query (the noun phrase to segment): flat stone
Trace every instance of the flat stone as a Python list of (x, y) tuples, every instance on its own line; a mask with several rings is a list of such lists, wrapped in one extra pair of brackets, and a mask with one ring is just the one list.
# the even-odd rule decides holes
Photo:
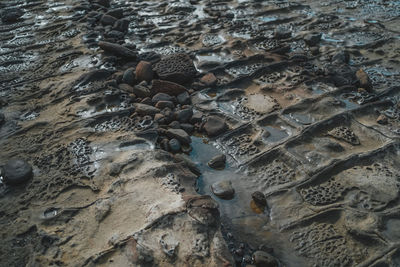
[(226, 156), (223, 154), (213, 157), (208, 163), (209, 168), (218, 169), (220, 170), (225, 168), (226, 160)]
[(140, 103), (136, 103), (134, 104), (135, 110), (139, 115), (154, 115), (160, 112), (160, 110), (158, 108), (148, 105)]
[(156, 93), (158, 94), (154, 95), (152, 99), (153, 103), (156, 103), (160, 101), (169, 101), (174, 102), (177, 100), (174, 97), (164, 93)]
[(132, 92), (137, 96), (140, 97), (149, 97), (151, 94), (150, 89), (140, 84), (133, 86)]
[(136, 78), (139, 82), (142, 81), (146, 81), (150, 82), (153, 78), (153, 71), (151, 63), (146, 61), (140, 61), (136, 68)]
[(231, 182), (226, 180), (224, 181), (217, 182), (211, 185), (212, 192), (217, 196), (223, 199), (232, 199), (235, 193), (235, 191), (232, 186)]
[(192, 108), (187, 108), (180, 110), (176, 112), (176, 117), (178, 121), (184, 123), (189, 121), (193, 114), (193, 112)]
[(185, 92), (187, 92), (186, 88), (176, 83), (163, 80), (153, 80), (151, 89), (154, 94), (161, 93), (165, 93), (169, 95), (177, 96)]
[(14, 185), (18, 185), (26, 182), (31, 178), (33, 174), (31, 165), (26, 161), (22, 159), (11, 159), (5, 164), (3, 168), (3, 172), (4, 182), (7, 184)]
[(161, 109), (161, 110), (167, 107), (172, 109), (176, 106), (174, 106), (173, 102), (169, 101), (158, 101), (155, 106), (157, 108)]
[(216, 136), (221, 134), (228, 130), (228, 126), (225, 121), (225, 120), (217, 116), (210, 116), (204, 125), (204, 129), (210, 137)]
[(134, 51), (121, 45), (113, 43), (102, 41), (99, 42), (99, 47), (104, 50), (104, 51), (123, 58), (131, 60), (135, 60), (137, 57), (137, 53)]
[(166, 135), (170, 138), (175, 138), (181, 142), (181, 143), (185, 144), (189, 144), (191, 143), (191, 139), (190, 137), (184, 130), (180, 129), (168, 129), (166, 133)]
[(182, 129), (190, 135), (194, 132), (194, 126), (190, 124), (186, 123), (182, 123), (180, 126), (181, 130)]
[(119, 86), (117, 87), (123, 91), (131, 93), (133, 92), (133, 87), (127, 84), (123, 83), (122, 83), (118, 85)]

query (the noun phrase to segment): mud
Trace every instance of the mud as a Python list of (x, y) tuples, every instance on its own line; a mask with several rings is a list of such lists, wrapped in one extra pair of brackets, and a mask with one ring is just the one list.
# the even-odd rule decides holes
[[(1, 167), (11, 158), (23, 158), (33, 167), (33, 178), (19, 186), (9, 184), (0, 173), (0, 266), (262, 266), (259, 255), (265, 254), (278, 266), (400, 266), (399, 200), (400, 70), (399, 66), (400, 2), (379, 0), (357, 1), (211, 1), (205, 0), (183, 1), (29, 1), (12, 0), (1, 2), (0, 45), (0, 113)], [(150, 62), (153, 81), (139, 83), (135, 70), (140, 61)], [(226, 155), (225, 168), (212, 169), (207, 164), (214, 156)], [(212, 186), (218, 183), (229, 189), (229, 198), (220, 198), (214, 194)], [(209, 138), (205, 124), (209, 116), (213, 116), (218, 135)], [(151, 100), (157, 92), (169, 93), (168, 99)], [(254, 195), (266, 200), (266, 205), (254, 200)], [(11, 7), (21, 10), (11, 12)]]

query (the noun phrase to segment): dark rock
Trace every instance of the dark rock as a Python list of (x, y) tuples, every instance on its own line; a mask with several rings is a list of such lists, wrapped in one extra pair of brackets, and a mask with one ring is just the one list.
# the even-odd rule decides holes
[(184, 130), (180, 129), (168, 129), (166, 133), (166, 135), (170, 138), (175, 138), (179, 140), (182, 144), (189, 144), (191, 143), (191, 139), (190, 137)]
[(140, 103), (136, 103), (134, 104), (136, 113), (138, 113), (140, 115), (155, 115), (155, 114), (160, 112), (160, 110), (159, 109), (152, 106)]
[(276, 30), (275, 28), (274, 34), (274, 38), (279, 39), (285, 39), (290, 38), (292, 34), (291, 31), (290, 31), (286, 29), (281, 28), (277, 28)]
[(173, 129), (181, 129), (181, 126), (179, 122), (177, 121), (172, 121), (168, 126)]
[(368, 91), (370, 91), (372, 88), (372, 83), (368, 75), (363, 69), (359, 69), (356, 73), (356, 76), (358, 80), (359, 84), (360, 87), (366, 89)]
[(101, 41), (99, 43), (100, 48), (101, 48), (105, 51), (117, 56), (122, 57), (126, 59), (135, 60), (137, 57), (137, 53), (121, 45), (113, 43)]
[(2, 126), (5, 122), (5, 115), (2, 113), (0, 113), (0, 126)]
[(118, 19), (112, 16), (108, 15), (106, 15), (106, 14), (102, 16), (100, 21), (102, 24), (103, 25), (114, 25), (114, 24), (117, 20)]
[(342, 63), (348, 63), (350, 58), (350, 56), (348, 52), (346, 51), (339, 51), (339, 52), (334, 55), (333, 54), (332, 60), (333, 62)]
[(134, 68), (128, 68), (123, 74), (122, 78), (122, 82), (128, 84), (132, 86), (135, 84), (136, 84), (135, 74), (134, 72)]
[(161, 149), (165, 150), (166, 151), (170, 151), (169, 142), (170, 141), (166, 138), (165, 138), (161, 140), (160, 145)]
[(167, 93), (165, 94), (176, 96), (182, 93), (187, 92), (186, 88), (176, 83), (163, 80), (153, 80), (152, 82), (152, 86), (151, 91), (152, 89), (153, 94), (162, 93)]
[(254, 262), (257, 267), (278, 267), (278, 264), (276, 260), (273, 256), (266, 252), (262, 251), (256, 251), (255, 253), (254, 251), (253, 258)]
[(106, 7), (110, 7), (110, 0), (97, 0), (93, 2), (96, 3), (102, 6)]
[(221, 134), (228, 130), (228, 126), (225, 121), (225, 120), (217, 116), (212, 116), (208, 117), (206, 122), (203, 127), (204, 127), (204, 129), (210, 137), (216, 136)]
[(315, 46), (316, 45), (320, 42), (322, 35), (321, 33), (312, 33), (314, 34), (309, 34), (304, 37), (304, 41), (305, 41), (307, 45), (311, 46)]
[(267, 204), (266, 198), (264, 194), (262, 192), (258, 191), (257, 191), (252, 194), (252, 198), (255, 203), (261, 206), (266, 206)]
[(179, 152), (181, 148), (181, 144), (180, 143), (177, 139), (174, 138), (170, 140), (169, 143), (170, 150), (173, 152)]
[(182, 93), (177, 96), (177, 100), (181, 105), (190, 104), (191, 100), (190, 102), (190, 96), (188, 92), (184, 92)]
[(167, 94), (163, 93), (156, 93), (158, 94), (154, 95), (152, 99), (153, 103), (156, 103), (160, 101), (164, 101), (177, 102), (174, 100), (176, 100), (175, 98)]
[(113, 29), (121, 32), (125, 32), (124, 33), (128, 31), (129, 27), (129, 20), (127, 19), (120, 19), (116, 21), (113, 26)]
[(150, 89), (141, 84), (140, 84), (133, 86), (133, 90), (132, 92), (139, 97), (149, 97), (151, 94)]
[(145, 81), (150, 82), (153, 78), (153, 73), (152, 66), (150, 62), (142, 61), (140, 61), (136, 68), (136, 78), (139, 82), (141, 81)]
[(235, 191), (232, 186), (231, 182), (226, 180), (224, 181), (217, 182), (211, 185), (212, 192), (217, 196), (223, 199), (232, 199), (235, 193)]
[[(385, 115), (381, 114), (377, 119), (377, 123), (383, 125), (387, 124), (388, 123), (388, 119)], [(1, 118), (0, 120), (0, 126), (1, 124)], [(3, 116), (4, 118), (4, 115)]]
[(200, 79), (201, 80), (199, 81), (207, 86), (212, 86), (216, 84), (217, 83), (217, 79), (213, 73), (209, 73), (205, 75)]
[(129, 85), (124, 83), (122, 83), (118, 85), (119, 89), (122, 89), (120, 90), (130, 93), (134, 92), (133, 91), (133, 90), (132, 86)]
[(33, 174), (31, 165), (29, 163), (22, 159), (11, 159), (5, 164), (3, 168), (3, 172), (4, 182), (7, 184), (14, 185), (18, 185), (26, 182), (31, 178)]
[(123, 32), (115, 30), (112, 30), (110, 31), (105, 34), (106, 38), (109, 38), (117, 40), (122, 40), (124, 38), (125, 34)]
[(24, 14), (23, 10), (19, 8), (10, 8), (12, 9), (7, 9), (3, 10), (1, 14), (1, 18), (2, 22), (6, 23), (10, 23), (17, 22)]
[(190, 123), (194, 124), (199, 123), (203, 122), (202, 121), (203, 116), (204, 114), (202, 112), (198, 111), (199, 112), (195, 112), (192, 116), (190, 120)]
[(208, 163), (208, 165), (210, 168), (217, 169), (224, 169), (225, 167), (226, 160), (226, 156), (223, 154), (213, 157)]
[(154, 66), (154, 69), (157, 74), (162, 80), (166, 80), (174, 82), (180, 84), (185, 84), (193, 80), (193, 79), (197, 73), (196, 69), (191, 58), (188, 55), (181, 53), (170, 55), (163, 58)]
[(117, 8), (119, 9), (112, 9), (105, 13), (105, 14), (113, 17), (118, 19), (122, 19), (123, 17), (123, 9), (121, 8)]
[(153, 51), (148, 51), (150, 52), (145, 52), (140, 54), (138, 59), (149, 62), (153, 64), (158, 63), (156, 62), (160, 61), (161, 57), (160, 55)]
[(176, 117), (178, 121), (184, 123), (189, 121), (193, 114), (193, 112), (192, 108), (187, 108), (180, 110), (176, 112)]
[(84, 74), (79, 77), (77, 81), (77, 85), (82, 86), (83, 86), (91, 82), (100, 81), (105, 80), (110, 77), (112, 73), (106, 70), (100, 69), (98, 70), (94, 70)]
[(157, 113), (156, 115), (155, 113), (154, 120), (154, 121), (162, 124), (164, 121), (165, 120), (163, 120), (165, 116), (163, 114), (159, 113)]
[(181, 130), (182, 129), (190, 135), (194, 132), (194, 126), (190, 124), (186, 123), (182, 123), (180, 126)]
[(172, 109), (176, 106), (172, 103), (174, 102), (168, 101), (158, 101), (155, 106), (156, 107), (162, 110), (163, 109), (167, 107)]
[(148, 105), (152, 105), (152, 103), (151, 98), (147, 97), (143, 98), (140, 102), (140, 103)]

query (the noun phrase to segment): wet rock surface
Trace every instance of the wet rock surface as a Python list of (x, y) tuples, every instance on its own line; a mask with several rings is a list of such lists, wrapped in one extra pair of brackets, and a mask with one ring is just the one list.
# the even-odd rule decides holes
[(0, 131), (1, 151), (0, 203), (1, 265), (8, 266), (373, 266), (399, 266), (399, 200), (400, 174), (398, 153), (400, 148), (399, 63), (398, 43), (400, 4), (396, 1), (157, 1), (124, 1), (114, 0), (78, 1), (10, 1), (0, 2)]

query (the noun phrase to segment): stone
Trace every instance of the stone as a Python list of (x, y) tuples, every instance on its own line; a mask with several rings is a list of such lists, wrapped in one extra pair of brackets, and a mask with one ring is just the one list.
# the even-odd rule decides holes
[(189, 144), (191, 143), (191, 139), (190, 137), (184, 130), (180, 129), (169, 129), (166, 131), (166, 135), (170, 138), (174, 138), (178, 140), (183, 144)]
[(180, 110), (176, 112), (176, 119), (180, 122), (184, 123), (189, 121), (193, 114), (193, 112), (192, 108), (187, 108)]
[(255, 203), (261, 206), (266, 206), (267, 204), (266, 198), (264, 194), (262, 192), (258, 191), (257, 191), (252, 194), (252, 198)]
[(356, 73), (356, 76), (358, 80), (359, 84), (359, 86), (367, 90), (368, 91), (372, 90), (372, 83), (368, 75), (363, 69), (359, 69)]
[(196, 75), (197, 71), (195, 67), (191, 58), (186, 54), (180, 53), (176, 53), (178, 54), (174, 54), (167, 56), (163, 57), (154, 67), (155, 72), (156, 72), (160, 79), (169, 81), (177, 83), (182, 85), (192, 81)]
[(176, 99), (173, 97), (167, 94), (163, 93), (156, 93), (158, 94), (154, 95), (152, 99), (153, 103), (156, 103), (160, 101), (168, 101), (175, 102)]
[(117, 20), (118, 19), (114, 17), (109, 15), (104, 14), (101, 18), (100, 22), (105, 26), (110, 25), (114, 25), (114, 24)]
[(5, 122), (5, 115), (2, 113), (0, 113), (0, 126), (2, 126)]
[(146, 61), (140, 61), (136, 68), (136, 78), (139, 82), (141, 81), (145, 81), (150, 82), (153, 78), (153, 71), (151, 63)]
[(26, 182), (30, 179), (32, 178), (33, 174), (31, 165), (26, 161), (18, 158), (19, 159), (12, 159), (7, 162), (3, 167), (3, 175), (4, 181), (6, 184), (13, 185), (18, 185)]
[(124, 33), (128, 31), (129, 27), (129, 20), (127, 19), (120, 19), (116, 21), (113, 26), (113, 29), (121, 32), (125, 32)]
[(172, 121), (168, 126), (173, 129), (181, 129), (181, 126), (179, 122), (177, 121)]
[(123, 58), (125, 59), (132, 60), (136, 60), (137, 56), (137, 53), (134, 51), (121, 45), (114, 43), (113, 43), (102, 41), (99, 42), (99, 47), (104, 50), (104, 51)]
[(105, 14), (113, 17), (118, 19), (122, 19), (123, 17), (123, 9), (121, 8), (115, 8), (117, 9), (112, 9), (105, 13)]
[(209, 73), (205, 75), (200, 79), (200, 82), (206, 85), (207, 86), (213, 86), (217, 83), (217, 79), (213, 73)]
[(314, 34), (309, 34), (304, 37), (304, 41), (305, 41), (307, 45), (311, 46), (315, 46), (316, 45), (320, 42), (322, 35), (321, 33), (312, 33)]
[(5, 9), (1, 14), (1, 18), (2, 22), (6, 23), (10, 23), (17, 22), (24, 14), (23, 10), (19, 8), (12, 8), (10, 9)]
[(149, 97), (151, 94), (150, 89), (141, 84), (138, 84), (133, 87), (132, 91), (136, 96), (141, 97)]
[(182, 93), (177, 96), (177, 100), (179, 104), (183, 105), (190, 104), (191, 100), (190, 101), (190, 96), (188, 92), (184, 92)]
[(147, 97), (143, 98), (140, 102), (140, 103), (148, 105), (152, 105), (152, 103), (151, 98)]
[(83, 74), (79, 77), (77, 81), (77, 85), (82, 86), (86, 85), (87, 84), (93, 82), (105, 80), (109, 77), (111, 76), (111, 72), (110, 72), (106, 70), (98, 69), (100, 70), (94, 70), (87, 73)]
[(97, 202), (96, 201), (95, 210), (95, 219), (99, 222), (101, 222), (109, 213), (111, 209), (111, 201), (109, 200), (101, 200)]
[(169, 94), (167, 95), (177, 96), (185, 92), (187, 92), (186, 88), (176, 83), (163, 80), (153, 80), (152, 83), (151, 92), (152, 90), (153, 94), (162, 93)]
[(225, 120), (217, 116), (211, 116), (209, 117), (208, 117), (206, 122), (203, 127), (206, 132), (208, 136), (213, 137), (221, 134), (228, 130), (228, 126), (225, 121)]
[(275, 28), (274, 34), (274, 38), (279, 39), (285, 39), (290, 38), (292, 34), (291, 31), (290, 31), (286, 29), (281, 28), (277, 28), (276, 30)]
[(256, 266), (259, 267), (278, 267), (278, 264), (276, 260), (273, 256), (266, 252), (262, 251), (257, 251), (253, 253), (253, 260)]
[(161, 109), (161, 110), (167, 107), (172, 109), (176, 106), (174, 106), (173, 102), (169, 101), (158, 101), (155, 106), (157, 108)]
[(194, 124), (199, 123), (200, 123), (202, 122), (203, 114), (204, 116), (203, 112), (199, 111), (197, 112), (195, 112), (192, 116), (190, 120), (190, 123)]
[(154, 115), (160, 112), (160, 110), (159, 109), (149, 105), (140, 103), (135, 103), (134, 105), (136, 113), (143, 116), (144, 115)]
[(97, 0), (93, 2), (96, 3), (100, 5), (108, 8), (109, 6), (110, 8), (110, 0)]
[(181, 125), (180, 123), (180, 128), (182, 129), (190, 135), (194, 132), (194, 126), (190, 124), (186, 123), (182, 123)]
[(132, 86), (136, 84), (136, 80), (134, 70), (136, 69), (132, 68), (128, 68), (123, 74), (122, 78), (122, 82), (128, 84)]
[[(377, 123), (383, 125), (387, 124), (388, 122), (388, 118), (383, 114), (381, 114), (377, 119)], [(1, 121), (0, 124), (1, 126)]]
[(225, 168), (226, 160), (226, 156), (223, 154), (213, 157), (208, 163), (208, 166), (211, 168), (221, 170)]
[(122, 90), (123, 91), (131, 93), (133, 92), (133, 87), (127, 84), (123, 83), (122, 83), (118, 85), (118, 88)]
[(235, 190), (234, 190), (230, 181), (225, 180), (223, 181), (217, 182), (211, 185), (211, 189), (214, 194), (219, 197), (223, 199), (227, 199), (228, 200), (233, 198), (235, 193)]
[(122, 40), (124, 38), (125, 34), (123, 32), (115, 30), (110, 30), (112, 31), (108, 31), (105, 35), (108, 39), (109, 38), (117, 40)]
[(174, 139), (169, 140), (169, 147), (172, 152), (179, 152), (181, 148), (181, 144), (180, 144), (179, 140), (175, 139), (177, 138), (172, 138)]

